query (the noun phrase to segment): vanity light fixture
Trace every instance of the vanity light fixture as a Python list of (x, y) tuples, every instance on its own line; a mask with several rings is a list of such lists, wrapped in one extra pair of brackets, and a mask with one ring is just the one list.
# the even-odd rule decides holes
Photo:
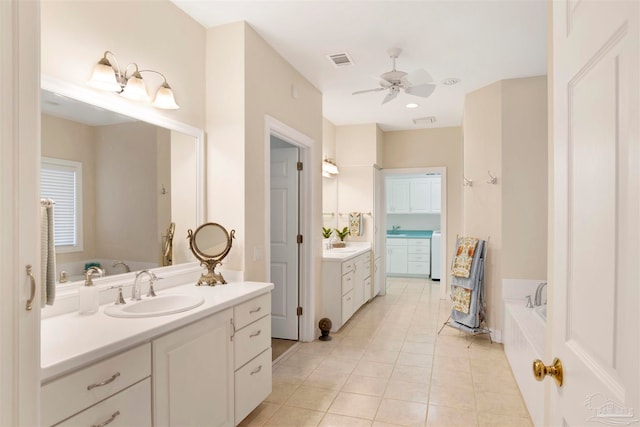
[(332, 177), (330, 176), (335, 175), (339, 174), (339, 172), (336, 164), (331, 160), (327, 158), (326, 157), (323, 161), (322, 168), (322, 175), (325, 177)]
[[(158, 74), (163, 78), (163, 82), (156, 92), (152, 105), (157, 108), (164, 109), (179, 109), (178, 105), (175, 101), (174, 95), (163, 74), (154, 70), (139, 70), (137, 63), (131, 63), (126, 66), (124, 70), (121, 70), (116, 57), (111, 51), (105, 51), (104, 55), (94, 68), (92, 76), (87, 84), (97, 89), (119, 93), (126, 98), (137, 101), (150, 101), (150, 97), (145, 83), (141, 74), (146, 72)], [(114, 67), (107, 57), (109, 54), (116, 65)]]

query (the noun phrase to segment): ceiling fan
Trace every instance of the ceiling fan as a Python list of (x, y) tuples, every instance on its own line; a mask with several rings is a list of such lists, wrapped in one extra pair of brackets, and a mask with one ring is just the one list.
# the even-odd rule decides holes
[(392, 48), (387, 51), (393, 62), (393, 69), (379, 76), (378, 80), (380, 87), (358, 91), (351, 93), (354, 95), (371, 92), (375, 92), (389, 90), (382, 102), (384, 104), (396, 98), (401, 89), (406, 93), (412, 95), (425, 98), (429, 97), (435, 89), (436, 85), (428, 72), (422, 69), (419, 69), (411, 73), (407, 73), (403, 71), (396, 70), (396, 60), (401, 52), (401, 48)]

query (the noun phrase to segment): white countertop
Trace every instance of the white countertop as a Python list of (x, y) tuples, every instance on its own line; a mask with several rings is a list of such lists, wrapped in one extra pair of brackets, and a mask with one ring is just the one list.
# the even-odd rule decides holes
[(98, 313), (91, 315), (80, 315), (75, 312), (43, 319), (41, 323), (41, 381), (45, 383), (57, 377), (119, 352), (149, 341), (161, 335), (270, 291), (275, 286), (271, 283), (249, 282), (237, 282), (213, 287), (205, 286), (196, 286), (192, 283), (158, 291), (158, 295), (171, 294), (200, 295), (205, 299), (203, 304), (189, 311), (163, 316), (140, 318), (116, 318), (104, 314), (104, 308), (112, 304), (101, 305)]
[(371, 244), (367, 242), (348, 242), (345, 248), (336, 248), (329, 250), (323, 250), (322, 261), (344, 261), (351, 258), (367, 252), (371, 250)]

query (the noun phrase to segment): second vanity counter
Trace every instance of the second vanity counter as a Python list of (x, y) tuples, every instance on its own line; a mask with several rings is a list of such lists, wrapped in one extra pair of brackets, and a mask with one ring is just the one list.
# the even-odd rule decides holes
[(323, 250), (322, 261), (337, 261), (341, 262), (354, 258), (371, 250), (371, 244), (367, 242), (349, 242), (345, 248), (335, 248), (328, 250)]
[(111, 304), (100, 305), (99, 311), (92, 315), (80, 315), (75, 312), (43, 319), (41, 323), (41, 382), (45, 383), (65, 374), (127, 349), (152, 340), (157, 337), (251, 299), (270, 292), (273, 288), (273, 284), (256, 282), (238, 282), (213, 287), (203, 286), (196, 286), (192, 283), (174, 287), (160, 291), (158, 295), (172, 294), (197, 295), (204, 297), (204, 303), (193, 309), (179, 313), (154, 317), (134, 318), (117, 318), (106, 315), (103, 310)]

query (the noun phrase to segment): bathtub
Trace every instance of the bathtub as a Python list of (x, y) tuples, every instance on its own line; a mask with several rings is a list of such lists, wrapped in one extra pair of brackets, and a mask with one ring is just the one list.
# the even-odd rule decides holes
[(526, 292), (519, 297), (514, 295), (510, 298), (504, 299), (504, 331), (503, 341), (505, 353), (530, 415), (535, 426), (544, 426), (544, 382), (535, 381), (532, 370), (532, 363), (536, 358), (544, 361), (546, 336), (546, 305), (533, 308), (526, 308), (526, 295), (535, 293), (535, 288), (540, 281), (531, 281), (529, 288), (534, 288), (532, 293)]

